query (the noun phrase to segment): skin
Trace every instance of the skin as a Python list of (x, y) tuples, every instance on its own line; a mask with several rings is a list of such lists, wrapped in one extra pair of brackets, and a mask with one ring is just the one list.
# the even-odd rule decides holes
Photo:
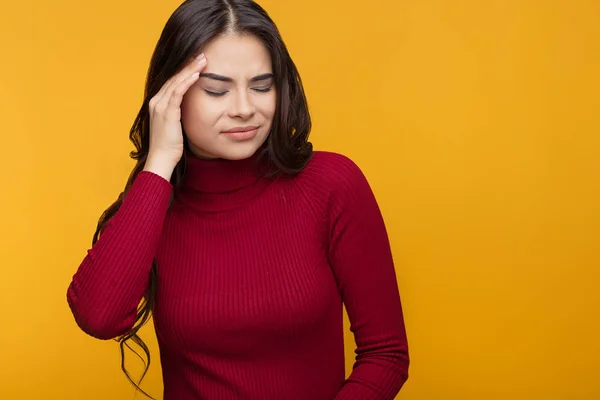
[[(150, 171), (169, 179), (184, 151), (182, 125), (187, 135), (188, 144), (193, 154), (202, 158), (221, 158), (231, 160), (243, 159), (252, 156), (268, 138), (276, 108), (276, 92), (273, 79), (270, 54), (259, 39), (250, 35), (226, 34), (215, 38), (206, 44), (201, 54), (165, 83), (161, 89), (150, 101), (150, 148), (144, 170)], [(241, 140), (223, 133), (231, 128), (257, 126), (256, 134), (251, 138)], [(222, 81), (217, 77), (225, 78), (229, 81)]]
[[(265, 142), (270, 130), (276, 106), (276, 93), (272, 74), (271, 59), (269, 53), (260, 40), (253, 36), (228, 35), (218, 37), (207, 43), (204, 50), (208, 63), (197, 82), (191, 86), (183, 98), (182, 107), (182, 122), (189, 141), (190, 150), (198, 156), (207, 158), (242, 159), (249, 157)], [(222, 133), (230, 129), (245, 126), (259, 126), (257, 133), (253, 138), (246, 140), (238, 140)], [(215, 79), (209, 74), (216, 74), (220, 76), (230, 78), (230, 83)], [(260, 79), (254, 81), (255, 76)]]

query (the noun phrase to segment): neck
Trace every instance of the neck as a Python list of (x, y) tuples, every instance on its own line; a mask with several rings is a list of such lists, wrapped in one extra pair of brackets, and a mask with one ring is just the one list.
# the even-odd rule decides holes
[(248, 201), (258, 195), (265, 188), (269, 181), (264, 175), (266, 163), (260, 160), (258, 151), (248, 158), (239, 160), (211, 159), (199, 158), (190, 152), (186, 152), (186, 169), (182, 187), (178, 192), (178, 196), (181, 202), (199, 210), (214, 211), (234, 208)]

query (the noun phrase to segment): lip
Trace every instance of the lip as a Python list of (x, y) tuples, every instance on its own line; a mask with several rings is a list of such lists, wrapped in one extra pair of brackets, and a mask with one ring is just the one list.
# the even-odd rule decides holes
[(241, 141), (253, 139), (257, 135), (259, 127), (253, 126), (252, 127), (234, 128), (223, 132), (223, 134), (232, 140), (237, 141)]
[(234, 133), (252, 131), (258, 129), (258, 126), (245, 126), (247, 127), (243, 127), (233, 128), (229, 130), (222, 132), (225, 133)]

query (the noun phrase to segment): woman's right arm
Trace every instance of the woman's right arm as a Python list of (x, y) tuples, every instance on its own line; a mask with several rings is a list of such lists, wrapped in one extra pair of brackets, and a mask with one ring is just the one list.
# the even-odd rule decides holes
[(173, 171), (182, 156), (184, 147), (181, 123), (181, 104), (184, 95), (192, 84), (198, 80), (200, 71), (206, 67), (206, 59), (200, 55), (167, 81), (149, 102), (149, 147), (144, 169), (136, 176), (119, 209), (107, 223), (99, 239), (88, 252), (72, 279), (67, 292), (67, 300), (77, 323), (83, 331), (100, 339), (111, 339), (127, 333), (135, 325), (138, 307), (147, 289), (153, 260), (156, 253), (173, 189), (170, 180)]
[(135, 323), (138, 306), (147, 288), (153, 260), (155, 256), (172, 191), (171, 183), (158, 175), (149, 171), (140, 171), (118, 211), (108, 222), (103, 233), (87, 254), (73, 277), (67, 291), (67, 300), (77, 323), (82, 330), (98, 339), (110, 339), (124, 334), (132, 328)]

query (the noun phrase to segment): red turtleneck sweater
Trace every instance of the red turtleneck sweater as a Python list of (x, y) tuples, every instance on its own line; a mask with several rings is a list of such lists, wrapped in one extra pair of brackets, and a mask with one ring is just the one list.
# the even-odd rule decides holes
[[(176, 189), (170, 206), (173, 187), (167, 180), (145, 170), (138, 175), (121, 207), (95, 245), (88, 252), (68, 288), (67, 299), (78, 325), (87, 333), (103, 340), (127, 333), (134, 323), (137, 307), (144, 294), (154, 256), (158, 263), (158, 283), (154, 322), (160, 350), (165, 400), (203, 399), (270, 400), (393, 400), (407, 378), (408, 363), (407, 342), (392, 256), (382, 216), (366, 178), (351, 160), (335, 153), (317, 152), (300, 175), (272, 180), (260, 177), (253, 167), (254, 157), (242, 161), (203, 160), (189, 156), (184, 186)], [(357, 345), (356, 360), (349, 378), (345, 380), (342, 303), (346, 306)]]

